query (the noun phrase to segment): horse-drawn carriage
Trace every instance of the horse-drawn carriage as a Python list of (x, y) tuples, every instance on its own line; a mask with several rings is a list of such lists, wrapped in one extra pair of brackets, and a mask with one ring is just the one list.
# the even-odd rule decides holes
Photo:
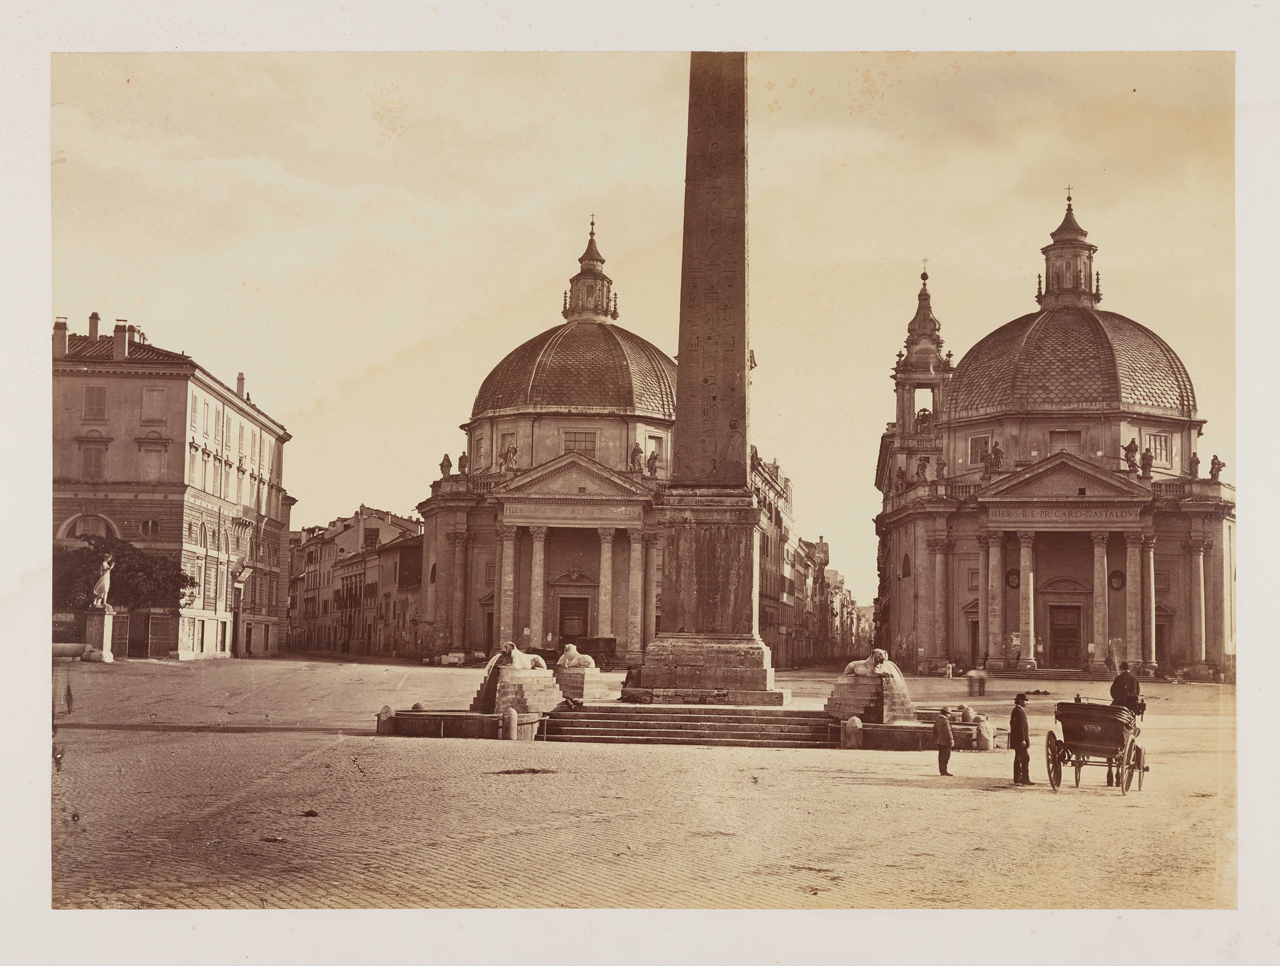
[(1061, 783), (1063, 765), (1074, 766), (1075, 783), (1078, 788), (1083, 767), (1089, 765), (1108, 767), (1108, 784), (1113, 776), (1123, 795), (1128, 793), (1136, 774), (1139, 791), (1143, 783), (1143, 776), (1148, 769), (1143, 749), (1135, 743), (1140, 731), (1136, 718), (1145, 712), (1145, 702), (1137, 701), (1136, 712), (1127, 707), (1083, 700), (1078, 697), (1074, 702), (1056, 703), (1055, 718), (1061, 724), (1062, 739), (1051, 729), (1046, 737), (1046, 765), (1050, 784), (1056, 792)]

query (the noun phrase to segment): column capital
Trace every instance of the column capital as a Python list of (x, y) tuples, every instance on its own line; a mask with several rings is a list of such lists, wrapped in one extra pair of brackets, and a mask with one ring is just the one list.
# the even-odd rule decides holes
[(614, 540), (616, 527), (598, 527), (597, 530), (601, 544), (610, 543)]
[(1032, 530), (1018, 530), (1017, 535), (1021, 546), (1025, 548), (1029, 548), (1033, 546), (1035, 540), (1036, 532)]
[(499, 539), (505, 540), (512, 540), (515, 538), (518, 528), (517, 526), (505, 525), (500, 525), (495, 528), (495, 532)]
[(1130, 547), (1137, 547), (1142, 544), (1144, 535), (1141, 531), (1125, 531), (1125, 538), (1126, 544)]
[(1198, 539), (1188, 539), (1183, 545), (1185, 550), (1194, 555), (1201, 555), (1205, 552), (1206, 544), (1204, 540)]
[(947, 552), (952, 547), (952, 543), (946, 537), (940, 536), (931, 536), (927, 538), (927, 548), (932, 552), (940, 554)]
[(987, 532), (981, 531), (977, 533), (976, 538), (977, 543), (980, 549), (988, 549), (991, 541), (991, 535)]
[(628, 526), (626, 528), (629, 538), (633, 541), (642, 541), (645, 537), (645, 531), (643, 526)]
[(449, 544), (455, 546), (465, 541), (468, 535), (466, 531), (460, 530), (452, 530), (445, 533), (446, 538)]
[(531, 536), (535, 541), (540, 542), (544, 541), (550, 528), (546, 526), (531, 526), (528, 529)]
[(1091, 531), (1091, 539), (1095, 547), (1106, 547), (1109, 542), (1110, 536), (1110, 531)]
[(646, 544), (652, 546), (658, 545), (662, 540), (662, 534), (660, 530), (647, 529), (643, 531), (643, 539)]
[(1151, 533), (1145, 533), (1143, 536), (1143, 548), (1149, 551), (1153, 550), (1157, 540), (1156, 536)]

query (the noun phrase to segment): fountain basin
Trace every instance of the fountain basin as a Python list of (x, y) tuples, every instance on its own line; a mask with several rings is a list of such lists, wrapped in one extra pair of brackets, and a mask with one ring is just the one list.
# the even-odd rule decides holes
[[(465, 711), (443, 710), (398, 710), (393, 712), (388, 709), (376, 716), (376, 734), (412, 737), (496, 739), (501, 738), (501, 715)], [(534, 740), (544, 715), (538, 712), (518, 714), (517, 740)]]

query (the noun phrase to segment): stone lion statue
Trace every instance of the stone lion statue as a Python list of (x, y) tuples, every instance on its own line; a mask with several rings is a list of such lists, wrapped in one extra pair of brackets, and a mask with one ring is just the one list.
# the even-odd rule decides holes
[(887, 670), (880, 671), (880, 667), (888, 661), (888, 655), (885, 650), (876, 648), (866, 659), (858, 660), (849, 663), (844, 670), (845, 676), (882, 676), (888, 674)]
[(566, 643), (563, 653), (557, 662), (557, 666), (571, 668), (594, 668), (596, 664), (592, 656), (580, 653), (574, 643)]
[(498, 666), (510, 666), (517, 669), (547, 669), (546, 663), (540, 655), (523, 653), (511, 640), (500, 645), (499, 651), (491, 658), (486, 668), (486, 673)]

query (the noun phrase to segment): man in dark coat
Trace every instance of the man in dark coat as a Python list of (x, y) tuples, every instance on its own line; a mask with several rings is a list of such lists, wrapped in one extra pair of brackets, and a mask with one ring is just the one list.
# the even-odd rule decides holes
[(1127, 707), (1136, 714), (1140, 700), (1140, 685), (1137, 679), (1130, 671), (1130, 666), (1128, 662), (1121, 662), (1120, 667), (1120, 672), (1113, 681), (1110, 691), (1113, 705)]
[(1029, 723), (1025, 708), (1028, 696), (1024, 693), (1020, 693), (1015, 696), (1015, 704), (1010, 719), (1010, 747), (1015, 750), (1014, 767), (1014, 785), (1034, 785), (1029, 776), (1029, 764), (1030, 760), (1029, 749), (1030, 742), (1029, 733)]
[(948, 770), (948, 764), (954, 740), (948, 708), (943, 707), (935, 718), (934, 723), (934, 733), (938, 751), (938, 764), (940, 776), (950, 777), (951, 773)]

